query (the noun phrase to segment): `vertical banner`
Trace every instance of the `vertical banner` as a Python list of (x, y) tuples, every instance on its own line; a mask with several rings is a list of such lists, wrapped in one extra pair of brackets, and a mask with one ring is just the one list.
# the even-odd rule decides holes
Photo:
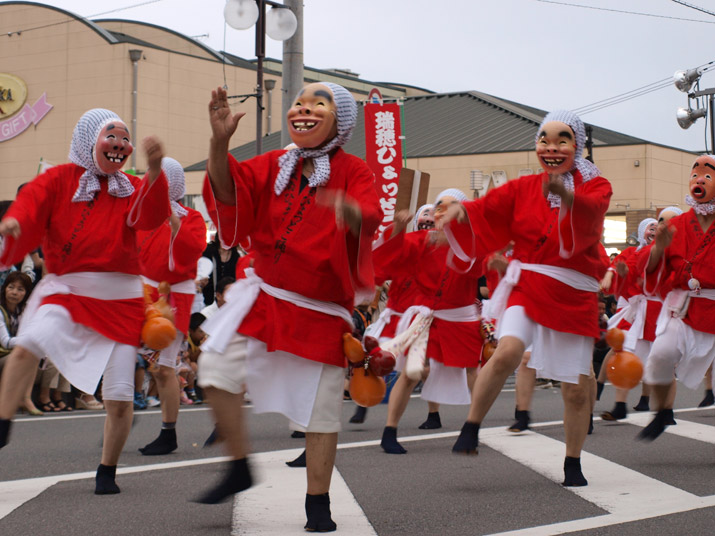
[(365, 121), (365, 130), (366, 162), (376, 175), (375, 186), (383, 213), (383, 219), (377, 232), (381, 234), (394, 219), (399, 179), (402, 166), (402, 151), (400, 117), (400, 105), (396, 103), (384, 104), (379, 90), (373, 87), (368, 96), (368, 102), (364, 105)]

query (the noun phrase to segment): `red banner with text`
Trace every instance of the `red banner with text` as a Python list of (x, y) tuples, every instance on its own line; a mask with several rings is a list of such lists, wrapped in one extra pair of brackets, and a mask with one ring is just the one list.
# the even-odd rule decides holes
[(375, 186), (383, 213), (383, 220), (377, 232), (381, 233), (393, 220), (400, 173), (402, 166), (402, 151), (400, 117), (400, 106), (396, 103), (383, 104), (378, 91), (373, 89), (364, 108), (365, 118), (365, 137), (366, 154), (365, 159), (368, 165), (374, 171), (376, 177)]

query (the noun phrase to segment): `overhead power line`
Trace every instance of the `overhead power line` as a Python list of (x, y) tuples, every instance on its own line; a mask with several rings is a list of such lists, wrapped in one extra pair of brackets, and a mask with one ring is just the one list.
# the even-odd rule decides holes
[(710, 15), (715, 16), (715, 12), (710, 11), (700, 7), (685, 2), (681, 0), (671, 0), (674, 2), (693, 9)]
[(690, 22), (695, 22), (707, 24), (715, 24), (715, 21), (708, 21), (696, 19), (692, 19), (647, 13), (623, 10), (578, 4), (571, 3), (552, 0), (535, 0), (535, 1), (544, 3), (574, 7), (602, 11), (619, 13), (624, 14), (644, 16)]

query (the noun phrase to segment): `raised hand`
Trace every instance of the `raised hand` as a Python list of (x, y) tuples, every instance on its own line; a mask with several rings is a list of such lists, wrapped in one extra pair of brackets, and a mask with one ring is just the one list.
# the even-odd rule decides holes
[(245, 115), (245, 111), (232, 114), (229, 105), (226, 90), (220, 87), (212, 91), (212, 96), (209, 105), (209, 115), (212, 132), (212, 136), (214, 141), (227, 144), (229, 140), (234, 133), (238, 125), (239, 120)]
[(21, 233), (19, 222), (14, 218), (4, 218), (0, 223), (0, 236), (11, 236), (14, 238), (18, 238)]
[(461, 223), (465, 221), (467, 216), (466, 214), (466, 210), (462, 204), (456, 201), (447, 206), (444, 210), (438, 211), (435, 214), (435, 228), (438, 230), (443, 230), (446, 225), (453, 220), (455, 220)]
[(336, 222), (338, 229), (349, 228), (352, 233), (356, 236), (358, 235), (362, 219), (361, 209), (357, 202), (342, 191), (330, 190), (323, 188), (319, 188), (316, 194), (316, 203), (332, 209), (335, 213)]

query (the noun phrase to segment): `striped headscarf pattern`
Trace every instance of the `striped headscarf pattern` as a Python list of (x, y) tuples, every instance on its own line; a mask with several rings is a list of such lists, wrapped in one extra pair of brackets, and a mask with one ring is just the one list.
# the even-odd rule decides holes
[(169, 195), (171, 208), (173, 213), (180, 217), (186, 216), (189, 212), (178, 203), (185, 196), (185, 177), (183, 168), (179, 162), (170, 157), (164, 157), (161, 163), (161, 167), (167, 178), (169, 186)]

